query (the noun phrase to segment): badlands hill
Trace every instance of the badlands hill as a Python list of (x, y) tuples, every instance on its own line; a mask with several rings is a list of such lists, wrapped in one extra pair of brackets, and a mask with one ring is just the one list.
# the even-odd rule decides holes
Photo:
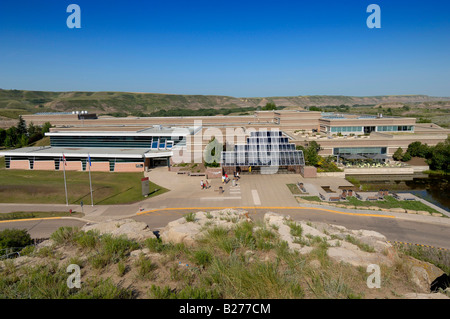
[(0, 90), (0, 116), (8, 118), (17, 118), (19, 114), (42, 112), (84, 110), (99, 114), (110, 114), (133, 115), (141, 113), (148, 114), (162, 110), (179, 109), (197, 110), (202, 109), (222, 109), (255, 108), (265, 106), (267, 102), (272, 102), (279, 106), (290, 108), (302, 108), (310, 106), (369, 105), (375, 105), (391, 103), (421, 103), (445, 101), (450, 101), (450, 97), (433, 97), (425, 95), (370, 96), (366, 97), (344, 96), (330, 96), (326, 95), (316, 96), (261, 97), (238, 97), (211, 95), (189, 95), (119, 92), (60, 92), (13, 90)]

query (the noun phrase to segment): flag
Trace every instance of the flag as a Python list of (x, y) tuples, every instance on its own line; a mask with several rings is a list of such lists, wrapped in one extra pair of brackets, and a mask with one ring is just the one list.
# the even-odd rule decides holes
[(66, 161), (66, 159), (63, 153), (63, 157), (64, 165), (67, 166)]
[(88, 158), (89, 166), (91, 166), (91, 161), (90, 154), (88, 154)]

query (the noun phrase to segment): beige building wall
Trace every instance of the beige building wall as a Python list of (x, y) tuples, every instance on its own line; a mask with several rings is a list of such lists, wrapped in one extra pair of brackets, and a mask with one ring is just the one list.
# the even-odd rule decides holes
[(55, 163), (52, 159), (51, 161), (34, 161), (33, 170), (55, 170)]
[[(130, 163), (126, 162), (128, 163), (115, 163), (114, 171), (117, 172), (143, 172), (144, 170), (143, 163), (141, 162)], [(142, 167), (137, 167), (137, 165), (142, 165)], [(108, 166), (108, 171), (109, 169), (109, 164)]]
[[(93, 171), (104, 171), (102, 172), (110, 171), (110, 168), (109, 161), (105, 162), (91, 162), (91, 165), (90, 170)], [(88, 162), (87, 165), (89, 165)]]
[(28, 170), (30, 168), (28, 160), (11, 160), (10, 163), (10, 169), (26, 169)]

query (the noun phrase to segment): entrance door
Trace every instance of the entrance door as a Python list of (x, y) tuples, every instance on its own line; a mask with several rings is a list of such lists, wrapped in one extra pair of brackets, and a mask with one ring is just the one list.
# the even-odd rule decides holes
[(375, 131), (375, 126), (365, 126), (364, 128), (364, 132), (365, 134), (369, 134), (374, 131)]

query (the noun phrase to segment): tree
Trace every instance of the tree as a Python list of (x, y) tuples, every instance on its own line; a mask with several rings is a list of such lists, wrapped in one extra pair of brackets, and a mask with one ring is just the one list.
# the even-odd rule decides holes
[(403, 156), (403, 150), (400, 146), (395, 152), (393, 155), (393, 159), (397, 161), (401, 161)]
[(50, 122), (45, 122), (42, 127), (42, 134), (44, 134), (50, 131), (50, 129), (52, 126)]
[(318, 166), (319, 161), (320, 159), (320, 155), (319, 157), (318, 153), (320, 149), (320, 145), (315, 141), (311, 141), (308, 146), (307, 148), (306, 148), (302, 146), (297, 146), (296, 149), (298, 150), (302, 150), (304, 155), (305, 163), (306, 165), (313, 166)]
[(423, 144), (419, 141), (415, 141), (408, 145), (408, 147), (407, 151), (412, 157), (416, 157), (427, 158), (431, 153), (431, 151), (427, 144)]
[(447, 172), (450, 172), (450, 137), (448, 137), (445, 142), (439, 142), (436, 146), (432, 148), (431, 153), (430, 159), (427, 161), (430, 166), (431, 170), (439, 170)]
[(314, 106), (310, 106), (309, 109), (309, 111), (317, 111), (321, 112), (323, 110), (321, 108)]
[(409, 161), (409, 159), (410, 161), (412, 157), (410, 153), (407, 151), (402, 157), (402, 161), (405, 162)]
[(23, 134), (27, 135), (25, 134), (29, 133), (27, 132), (27, 128), (25, 120), (21, 117), (23, 116), (19, 116), (19, 121), (17, 127), (17, 133), (19, 136)]
[(277, 110), (277, 108), (276, 104), (272, 102), (268, 102), (262, 109), (263, 110)]

